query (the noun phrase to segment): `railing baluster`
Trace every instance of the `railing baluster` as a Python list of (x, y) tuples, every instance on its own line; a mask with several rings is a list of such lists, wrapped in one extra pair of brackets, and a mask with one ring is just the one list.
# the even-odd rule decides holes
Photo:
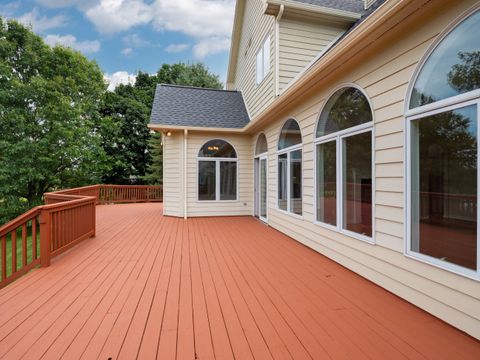
[(12, 258), (12, 263), (11, 261), (12, 269), (12, 275), (16, 272), (17, 268), (17, 242), (16, 244), (17, 236), (17, 229), (15, 229), (9, 234), (11, 234), (11, 238)]
[(27, 264), (27, 226), (25, 222), (22, 226), (22, 262), (23, 266), (26, 266)]
[(37, 258), (37, 220), (35, 216), (32, 220), (32, 261), (36, 260)]
[(6, 236), (2, 236), (1, 239), (1, 262), (2, 260), (1, 273), (2, 277), (1, 279), (2, 281), (6, 279), (7, 277), (7, 256), (6, 250), (7, 252), (6, 245)]

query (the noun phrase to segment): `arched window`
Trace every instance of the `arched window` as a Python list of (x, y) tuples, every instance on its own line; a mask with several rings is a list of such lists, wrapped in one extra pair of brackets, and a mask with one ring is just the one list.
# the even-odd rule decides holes
[(258, 137), (255, 148), (255, 154), (256, 156), (267, 153), (268, 149), (268, 146), (265, 134), (261, 133)]
[(203, 201), (212, 201), (237, 200), (237, 155), (235, 150), (232, 145), (225, 141), (219, 139), (215, 139), (209, 141), (202, 146), (198, 154), (198, 200)]
[(480, 11), (476, 11), (464, 20), (444, 37), (437, 45), (424, 62), (417, 76), (411, 93), (409, 107), (411, 109), (472, 91), (480, 88), (480, 37), (478, 33), (480, 26)]
[(480, 102), (480, 37), (477, 32), (480, 27), (480, 10), (477, 10), (458, 23), (445, 35), (439, 39), (417, 71), (413, 86), (409, 97), (409, 109), (406, 114), (407, 122), (407, 190), (406, 195), (407, 217), (407, 253), (413, 256), (442, 267), (475, 277), (480, 278), (478, 249), (480, 245), (477, 228), (478, 178), (478, 129)]
[(280, 150), (294, 146), (302, 143), (301, 133), (300, 128), (296, 120), (292, 119), (288, 119), (285, 123), (281, 131), (280, 136), (278, 143), (278, 150)]
[(373, 173), (372, 158), (372, 130), (373, 122), (372, 111), (368, 99), (360, 89), (351, 86), (341, 88), (332, 94), (321, 111), (317, 125), (315, 145), (316, 151), (316, 219), (319, 223), (335, 228), (340, 231), (346, 231), (363, 240), (371, 241), (372, 233), (372, 177)]
[(285, 122), (280, 134), (278, 144), (278, 208), (285, 211), (302, 216), (302, 138), (299, 125), (295, 119), (290, 119)]

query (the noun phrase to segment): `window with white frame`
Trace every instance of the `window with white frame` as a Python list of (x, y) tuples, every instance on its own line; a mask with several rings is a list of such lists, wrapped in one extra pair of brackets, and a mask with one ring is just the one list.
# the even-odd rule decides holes
[(237, 155), (235, 150), (232, 145), (225, 141), (219, 139), (215, 139), (209, 141), (202, 146), (198, 155), (198, 201), (214, 201), (237, 200)]
[(302, 138), (300, 128), (296, 120), (290, 118), (284, 125), (281, 131), (278, 144), (278, 208), (285, 211), (302, 216)]
[(477, 33), (480, 26), (480, 10), (477, 9), (444, 35), (421, 64), (414, 79), (406, 115), (407, 123), (407, 189), (406, 193), (407, 215), (407, 238), (406, 253), (427, 262), (467, 275), (480, 278), (480, 256), (478, 230), (478, 131), (480, 107), (480, 38)]
[(373, 124), (371, 107), (368, 100), (362, 91), (355, 87), (345, 87), (336, 91), (327, 101), (320, 115), (316, 131), (315, 147), (316, 165), (316, 221), (341, 231), (346, 231), (368, 241), (372, 238), (372, 182), (373, 164), (372, 128)]
[(256, 84), (260, 84), (266, 76), (270, 70), (270, 36), (268, 36), (258, 51), (256, 57)]

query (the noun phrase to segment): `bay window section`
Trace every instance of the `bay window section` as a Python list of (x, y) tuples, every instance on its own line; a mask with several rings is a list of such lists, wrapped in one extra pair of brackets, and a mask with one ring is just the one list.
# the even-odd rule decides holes
[(411, 251), (473, 270), (477, 270), (477, 151), (478, 147), (477, 130), (477, 104), (421, 118), (411, 121)]
[(346, 137), (343, 140), (343, 223), (344, 229), (369, 237), (372, 237), (372, 133), (370, 131)]
[(407, 147), (406, 158), (407, 176), (406, 201), (407, 215), (406, 234), (407, 240), (405, 254), (440, 267), (480, 280), (480, 243), (478, 231), (478, 130), (480, 102), (480, 84), (478, 60), (480, 55), (480, 38), (476, 32), (480, 27), (480, 10), (477, 8), (461, 20), (435, 44), (417, 70), (407, 99), (409, 99), (408, 110), (405, 115), (407, 122)]
[(198, 201), (230, 201), (237, 200), (237, 156), (233, 147), (228, 143), (222, 140), (216, 139), (210, 141), (203, 145), (198, 154)]
[(337, 185), (336, 177), (337, 179), (336, 154), (336, 141), (329, 141), (325, 143), (317, 144), (316, 148), (317, 154), (317, 182), (318, 186), (317, 191), (317, 199), (316, 206), (317, 220), (330, 225), (336, 226), (337, 208), (337, 193), (336, 189)]
[(198, 165), (199, 169), (198, 188), (198, 200), (215, 200), (216, 194), (216, 163), (213, 161), (199, 161)]
[(372, 224), (373, 207), (372, 194), (373, 163), (372, 158), (373, 148), (372, 133), (373, 119), (370, 104), (362, 91), (355, 87), (346, 87), (338, 90), (328, 99), (320, 115), (316, 131), (316, 163), (316, 179), (315, 183), (316, 195), (316, 221), (320, 224), (335, 228), (339, 231), (346, 232), (362, 240), (371, 241), (373, 233)]
[(278, 200), (277, 204), (279, 209), (297, 215), (302, 215), (303, 201), (302, 179), (303, 175), (302, 170), (302, 142), (300, 128), (297, 122), (293, 119), (289, 119), (284, 125), (280, 134), (278, 145), (278, 162), (277, 166), (278, 170)]
[(235, 200), (237, 192), (237, 181), (236, 177), (237, 171), (237, 165), (236, 161), (220, 161), (220, 200)]
[(290, 176), (289, 180), (290, 184), (290, 211), (295, 214), (302, 215), (302, 150), (297, 150), (290, 153)]
[(288, 211), (287, 188), (287, 173), (288, 155), (285, 153), (278, 156), (278, 206), (281, 210)]

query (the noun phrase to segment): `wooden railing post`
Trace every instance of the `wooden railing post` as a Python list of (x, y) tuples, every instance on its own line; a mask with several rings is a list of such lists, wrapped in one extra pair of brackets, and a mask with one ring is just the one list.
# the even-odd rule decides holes
[(50, 211), (42, 209), (40, 215), (39, 221), (40, 225), (40, 263), (41, 267), (46, 267), (50, 266), (51, 254), (51, 220)]

